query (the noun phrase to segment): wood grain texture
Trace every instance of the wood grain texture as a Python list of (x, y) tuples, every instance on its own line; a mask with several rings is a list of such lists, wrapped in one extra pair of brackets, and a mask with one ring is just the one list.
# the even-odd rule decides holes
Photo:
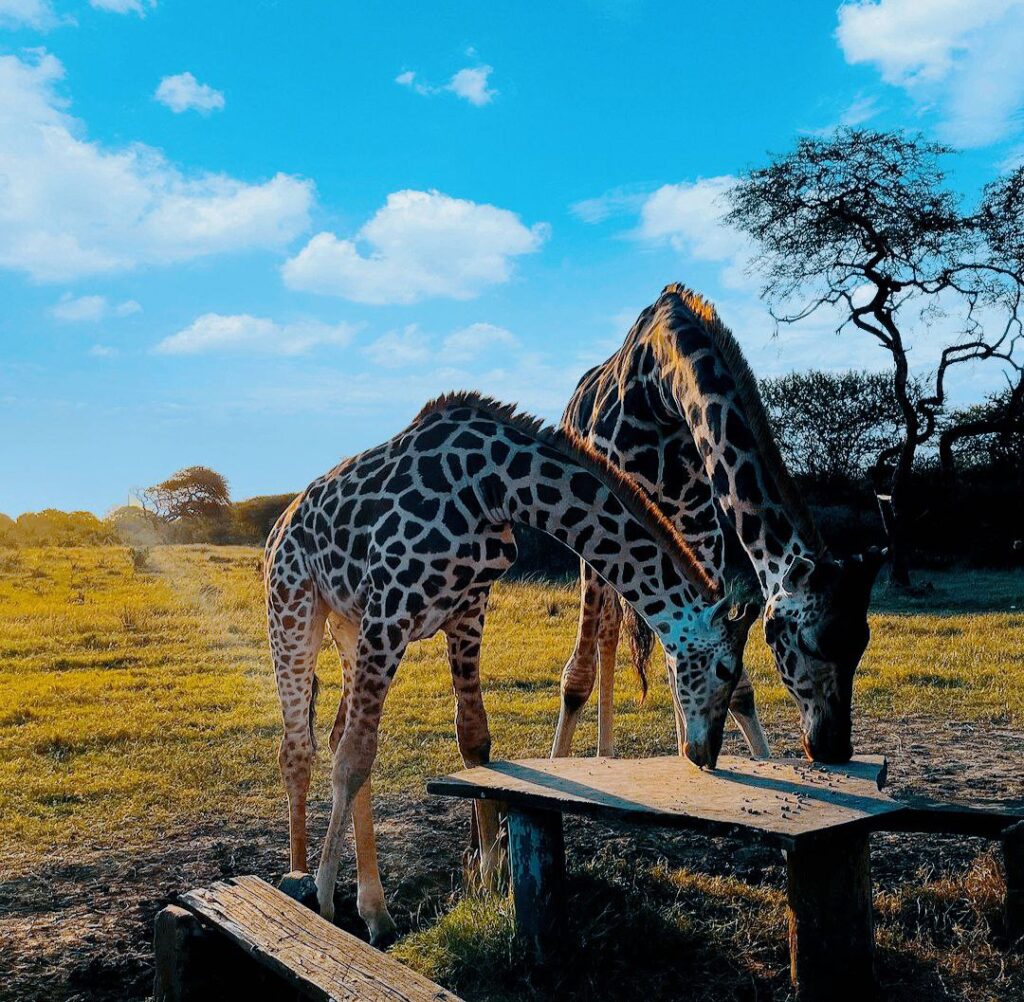
[(256, 961), (273, 971), (285, 986), (305, 998), (337, 1002), (459, 1002), (457, 997), (401, 964), (331, 924), (260, 879), (252, 876), (241, 876), (186, 893), (181, 902), (207, 926), (231, 940)]
[(738, 828), (786, 849), (822, 833), (846, 827), (872, 829), (878, 816), (901, 810), (900, 805), (878, 788), (885, 775), (885, 758), (863, 756), (843, 767), (823, 766), (801, 760), (756, 760), (723, 755), (716, 771), (701, 771), (677, 756), (635, 760), (602, 758), (542, 759), (496, 762), (427, 783), (430, 793), (460, 797), (505, 799), (511, 807), (558, 811), (717, 833)]

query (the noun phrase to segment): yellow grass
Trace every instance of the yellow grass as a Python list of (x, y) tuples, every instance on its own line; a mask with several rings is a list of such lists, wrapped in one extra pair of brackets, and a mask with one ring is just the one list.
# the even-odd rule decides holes
[[(133, 841), (157, 834), (181, 816), (284, 818), (275, 758), (280, 723), (265, 639), (258, 551), (251, 547), (164, 547), (136, 555), (123, 547), (0, 551), (0, 865), (26, 868), (50, 849), (111, 844), (130, 831)], [(1024, 614), (1016, 611), (958, 614), (902, 608), (872, 615), (873, 641), (857, 678), (857, 712), (885, 717), (922, 712), (946, 719), (1024, 721)], [(572, 644), (577, 610), (575, 587), (507, 582), (494, 590), (483, 652), (483, 673), (497, 756), (545, 755), (558, 709), (558, 675)], [(420, 791), (425, 778), (457, 767), (448, 672), (439, 637), (411, 649), (388, 698), (375, 783), (380, 792)], [(639, 705), (637, 683), (623, 661), (617, 692), (619, 749), (630, 756), (672, 752), (673, 732), (666, 688), (656, 676), (646, 705)], [(747, 653), (768, 727), (793, 739), (797, 715), (769, 663), (768, 653), (755, 627)], [(1008, 574), (943, 577), (931, 606), (969, 602), (1021, 607), (1018, 582)], [(332, 648), (321, 653), (321, 734), (330, 726), (339, 693), (339, 668)], [(577, 749), (593, 748), (595, 738), (592, 712), (578, 733)], [(327, 797), (326, 768), (318, 769), (314, 796)]]

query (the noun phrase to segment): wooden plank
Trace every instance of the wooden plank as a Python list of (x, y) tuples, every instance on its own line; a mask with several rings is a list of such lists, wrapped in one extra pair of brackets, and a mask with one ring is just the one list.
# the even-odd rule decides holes
[(921, 797), (911, 797), (898, 801), (903, 810), (886, 816), (880, 820), (875, 830), (926, 833), (957, 834), (992, 839), (1000, 839), (1005, 830), (1024, 818), (1017, 800), (1004, 806), (994, 804), (985, 806), (952, 804)]
[(525, 811), (513, 810), (508, 813), (509, 855), (517, 935), (525, 941), (536, 959), (543, 964), (556, 959), (560, 954), (566, 930), (565, 857), (561, 814), (548, 811)]
[(181, 900), (207, 926), (222, 934), (275, 974), (302, 997), (333, 1002), (457, 1002), (457, 997), (401, 964), (331, 924), (260, 879), (252, 876), (242, 876), (186, 893)]
[(791, 976), (801, 1002), (830, 1002), (835, 999), (871, 999), (874, 995), (874, 934), (868, 833), (843, 831), (817, 843), (800, 845), (787, 853), (789, 924)]
[(760, 760), (723, 756), (715, 771), (701, 771), (677, 756), (635, 760), (600, 758), (572, 759), (539, 759), (491, 763), (427, 783), (428, 792), (449, 796), (503, 799), (517, 808), (548, 810), (718, 833), (740, 829), (786, 849), (823, 831), (846, 827), (869, 829), (884, 815), (901, 810), (900, 805), (878, 789), (885, 773), (885, 760), (879, 757), (861, 758), (845, 766), (824, 766), (801, 760)]

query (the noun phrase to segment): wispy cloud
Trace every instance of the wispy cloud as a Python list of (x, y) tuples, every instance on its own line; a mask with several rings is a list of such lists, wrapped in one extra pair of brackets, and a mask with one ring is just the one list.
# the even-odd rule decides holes
[(156, 0), (89, 0), (92, 7), (103, 11), (122, 15), (132, 13), (144, 18), (147, 9), (156, 7)]
[(112, 316), (122, 318), (141, 312), (142, 306), (135, 300), (129, 300), (113, 305), (103, 295), (86, 295), (77, 297), (66, 294), (50, 309), (51, 316), (61, 321), (73, 323), (80, 322), (97, 322)]
[(611, 219), (634, 214), (640, 209), (650, 192), (650, 187), (628, 186), (620, 186), (609, 190), (596, 197), (580, 200), (570, 205), (570, 212), (585, 223), (596, 224)]
[(225, 99), (223, 93), (205, 84), (201, 84), (191, 72), (184, 72), (179, 74), (162, 78), (155, 92), (155, 99), (178, 114), (188, 110), (196, 110), (203, 114), (208, 114), (215, 110), (222, 110), (225, 106)]
[(423, 96), (433, 96), (447, 93), (451, 93), (473, 105), (479, 107), (489, 104), (499, 92), (490, 86), (489, 81), (494, 68), (486, 64), (472, 67), (466, 67), (457, 71), (446, 84), (438, 86), (427, 83), (420, 79), (415, 71), (407, 70), (396, 76), (395, 83), (408, 88)]
[(489, 286), (506, 282), (511, 277), (513, 258), (537, 251), (549, 233), (545, 223), (526, 227), (515, 213), (490, 205), (454, 198), (436, 191), (400, 191), (389, 195), (385, 205), (351, 238), (345, 239), (327, 231), (314, 236), (304, 248), (283, 266), (283, 277), (288, 288), (340, 296), (353, 301), (373, 304), (410, 303), (427, 297), (472, 298)]
[(0, 28), (10, 29), (29, 28), (39, 31), (45, 31), (61, 23), (63, 19), (57, 14), (49, 0), (0, 0)]
[(331, 325), (315, 321), (299, 321), (283, 323), (246, 314), (228, 315), (209, 313), (200, 316), (186, 328), (162, 340), (154, 350), (160, 355), (197, 355), (210, 353), (237, 352), (264, 354), (298, 355), (323, 346), (344, 347), (350, 343), (356, 329), (354, 325), (343, 323)]

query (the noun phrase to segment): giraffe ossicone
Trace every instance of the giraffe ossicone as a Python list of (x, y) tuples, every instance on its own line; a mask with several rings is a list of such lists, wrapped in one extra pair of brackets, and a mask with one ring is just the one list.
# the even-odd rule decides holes
[[(279, 760), (289, 802), (291, 869), (307, 869), (306, 798), (314, 756), (313, 694), (317, 654), (328, 624), (343, 664), (344, 691), (332, 735), (332, 812), (317, 874), (321, 913), (330, 918), (342, 842), (350, 818), (354, 826), (360, 912), (377, 940), (393, 931), (377, 872), (367, 781), (376, 754), (382, 703), (409, 643), (445, 631), (456, 702), (456, 736), (466, 765), (489, 761), (490, 735), (480, 690), (480, 643), (489, 588), (516, 558), (511, 523), (520, 522), (548, 533), (572, 549), (637, 611), (663, 643), (676, 706), (687, 722), (687, 754), (697, 766), (713, 765), (720, 750), (725, 716), (740, 671), (742, 649), (758, 606), (735, 609), (714, 587), (675, 528), (633, 483), (575, 435), (548, 428), (508, 407), (472, 394), (453, 394), (428, 404), (409, 427), (384, 444), (347, 460), (309, 485), (280, 518), (267, 543), (265, 571), (269, 634), (284, 722)], [(485, 882), (496, 864), (498, 830), (494, 805), (482, 801), (476, 807)]]

